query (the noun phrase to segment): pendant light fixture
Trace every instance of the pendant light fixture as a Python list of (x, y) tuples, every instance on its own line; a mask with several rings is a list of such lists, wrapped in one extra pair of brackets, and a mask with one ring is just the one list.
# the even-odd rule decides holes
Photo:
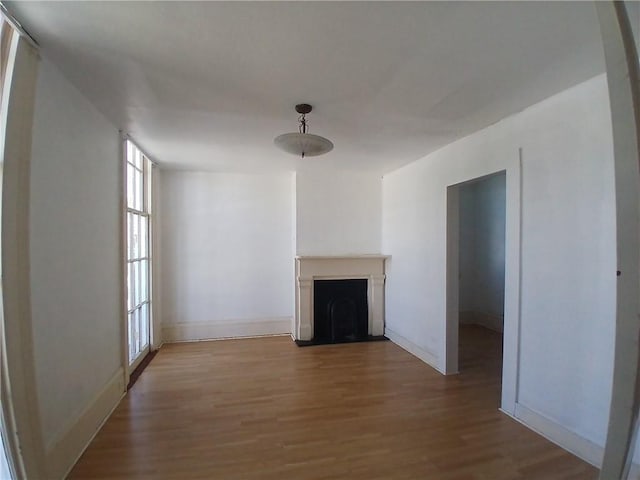
[(332, 142), (325, 138), (320, 136), (311, 134), (307, 132), (308, 126), (305, 115), (312, 111), (312, 106), (308, 104), (298, 104), (295, 108), (299, 115), (299, 132), (287, 133), (280, 135), (273, 140), (277, 147), (288, 153), (298, 155), (303, 158), (306, 156), (316, 156), (324, 154), (332, 150), (334, 146)]

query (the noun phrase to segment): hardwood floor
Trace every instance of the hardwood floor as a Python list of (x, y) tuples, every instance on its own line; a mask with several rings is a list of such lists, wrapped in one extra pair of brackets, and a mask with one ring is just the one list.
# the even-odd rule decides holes
[(461, 328), (461, 374), (446, 378), (389, 341), (298, 348), (288, 337), (281, 337), (165, 345), (115, 411), (69, 475), (73, 479), (264, 479), (399, 479), (490, 480), (513, 479), (595, 479), (598, 471), (498, 411), (500, 392), (500, 336), (477, 326)]

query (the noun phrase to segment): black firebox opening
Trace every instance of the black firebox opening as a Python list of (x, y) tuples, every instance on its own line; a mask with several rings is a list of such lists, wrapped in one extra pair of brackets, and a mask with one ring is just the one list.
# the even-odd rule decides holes
[(314, 343), (336, 343), (361, 341), (367, 338), (368, 330), (367, 279), (348, 279), (344, 280), (314, 280)]

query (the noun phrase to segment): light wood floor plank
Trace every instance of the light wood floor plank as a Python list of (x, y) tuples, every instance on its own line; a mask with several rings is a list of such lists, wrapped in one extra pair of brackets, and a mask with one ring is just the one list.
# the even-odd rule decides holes
[(499, 412), (501, 336), (477, 327), (461, 328), (461, 374), (446, 378), (389, 341), (299, 348), (287, 337), (281, 337), (165, 345), (112, 415), (70, 474), (70, 479), (262, 479), (343, 479), (544, 480), (596, 479), (597, 470)]

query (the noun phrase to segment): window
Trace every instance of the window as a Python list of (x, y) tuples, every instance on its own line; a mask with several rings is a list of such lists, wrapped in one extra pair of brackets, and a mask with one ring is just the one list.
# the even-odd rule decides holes
[(149, 351), (150, 345), (151, 321), (151, 247), (150, 237), (151, 207), (151, 179), (152, 163), (132, 141), (126, 139), (126, 219), (127, 241), (126, 251), (127, 259), (126, 277), (127, 287), (127, 304), (128, 352), (129, 367), (132, 371)]

